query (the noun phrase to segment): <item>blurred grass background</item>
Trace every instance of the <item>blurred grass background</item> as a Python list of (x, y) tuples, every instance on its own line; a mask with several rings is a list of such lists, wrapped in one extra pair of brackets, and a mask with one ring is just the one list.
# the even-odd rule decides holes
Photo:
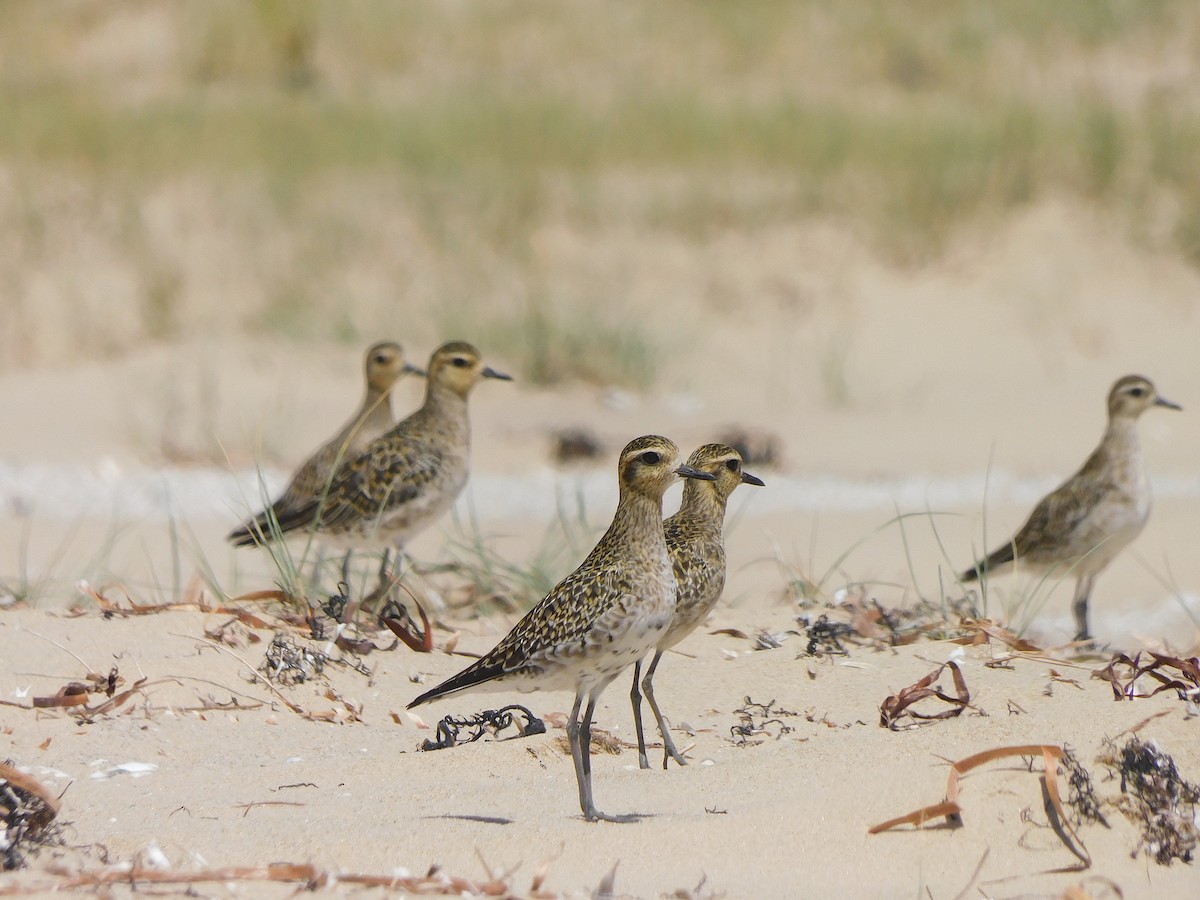
[[(237, 332), (360, 344), (386, 334), (425, 347), (447, 335), (487, 335), (490, 348), (537, 384), (569, 379), (646, 385), (671, 347), (645, 321), (645, 294), (628, 290), (632, 273), (612, 246), (697, 247), (719, 234), (822, 220), (853, 231), (893, 265), (936, 262), (956, 234), (985, 230), (1015, 211), (1049, 197), (1068, 197), (1120, 222), (1132, 241), (1200, 263), (1200, 4), (1192, 0), (914, 0), (598, 3), (590, 2), (387, 3), (376, 0), (184, 0), (0, 0), (0, 369), (125, 352), (148, 342)], [(715, 290), (695, 303), (753, 303)]]

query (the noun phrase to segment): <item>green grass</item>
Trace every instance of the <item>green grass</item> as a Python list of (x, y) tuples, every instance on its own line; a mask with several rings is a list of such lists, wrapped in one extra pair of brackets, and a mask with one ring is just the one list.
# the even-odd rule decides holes
[[(989, 223), (1044, 197), (1074, 197), (1127, 222), (1131, 233), (1200, 264), (1200, 120), (1197, 84), (1170, 78), (1162, 48), (1200, 30), (1200, 7), (1187, 0), (1029, 0), (895, 3), (671, 2), (628, 4), (619, 15), (583, 2), (462, 5), (264, 0), (183, 5), (160, 13), (177, 45), (165, 56), (109, 18), (147, 12), (137, 4), (8, 3), (0, 42), (0, 160), (20, 187), (15, 213), (31, 237), (58, 226), (38, 186), (75, 182), (98, 208), (93, 218), (147, 275), (140, 313), (147, 336), (168, 340), (189, 327), (178, 311), (185, 276), (160, 252), (143, 210), (144, 197), (184, 181), (202, 186), (250, 255), (278, 236), (295, 246), (287, 275), (267, 285), (267, 301), (230, 314), (231, 326), (307, 339), (330, 335), (357, 342), (375, 323), (341, 303), (347, 257), (386, 250), (394, 282), (413, 251), (431, 258), (431, 296), (456, 298), (457, 312), (440, 313), (445, 300), (402, 298), (407, 319), (476, 322), (499, 335), (533, 333), (532, 349), (520, 358), (521, 375), (541, 383), (573, 378), (647, 384), (662, 347), (611, 298), (620, 281), (585, 286), (569, 297), (547, 282), (537, 248), (544, 231), (563, 226), (589, 237), (621, 229), (693, 242), (818, 218), (846, 223), (892, 261), (934, 259), (963, 227)], [(1163, 85), (1136, 92), (1116, 91), (1125, 71), (1158, 74)], [(374, 231), (383, 212), (411, 226), (392, 244)], [(236, 212), (243, 191), (255, 195), (250, 212)], [(97, 34), (116, 44), (96, 56)], [(356, 187), (365, 201), (338, 200)], [(590, 317), (547, 313), (566, 308)]]
[(473, 506), (469, 508), (466, 522), (454, 515), (454, 535), (447, 546), (451, 562), (438, 568), (457, 576), (456, 592), (467, 595), (469, 605), (482, 613), (494, 606), (508, 612), (524, 612), (541, 599), (580, 562), (598, 538), (601, 529), (589, 521), (582, 493), (569, 498), (559, 494), (556, 520), (550, 523), (531, 555), (524, 562), (514, 562), (493, 550), (494, 536), (485, 535), (480, 529)]

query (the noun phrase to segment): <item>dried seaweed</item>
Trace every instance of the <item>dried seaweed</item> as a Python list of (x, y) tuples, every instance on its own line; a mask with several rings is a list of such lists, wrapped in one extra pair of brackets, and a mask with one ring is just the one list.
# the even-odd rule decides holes
[(831, 610), (844, 621), (831, 620), (827, 614), (823, 614), (813, 623), (806, 617), (799, 617), (798, 621), (806, 629), (809, 640), (807, 651), (809, 655), (825, 654), (845, 655), (844, 640), (881, 646), (901, 646), (911, 644), (925, 636), (961, 636), (962, 628), (952, 628), (945, 618), (944, 610), (925, 603), (910, 606), (886, 608), (876, 599), (870, 598), (863, 588), (839, 591), (840, 600)]
[(1067, 816), (1060, 794), (1057, 777), (1058, 763), (1065, 755), (1063, 748), (1053, 745), (1020, 745), (984, 751), (953, 763), (948, 778), (945, 799), (939, 803), (927, 806), (871, 827), (867, 833), (874, 835), (905, 825), (921, 827), (931, 820), (944, 819), (950, 827), (962, 826), (962, 809), (958, 800), (958, 785), (961, 777), (973, 769), (997, 759), (1015, 756), (1041, 756), (1044, 764), (1043, 782), (1047, 813), (1052, 826), (1062, 842), (1082, 864), (1072, 870), (1087, 868), (1091, 865), (1091, 858)]
[(1100, 802), (1095, 793), (1091, 775), (1069, 748), (1064, 747), (1063, 755), (1060, 761), (1060, 767), (1067, 776), (1068, 784), (1067, 804), (1076, 814), (1077, 822), (1089, 821), (1109, 827), (1106, 819), (1101, 810)]
[[(524, 706), (514, 704), (495, 710), (486, 710), (471, 716), (461, 717), (447, 716), (440, 720), (436, 728), (436, 739), (426, 739), (419, 748), (424, 751), (450, 748), (461, 743), (469, 743), (479, 740), (486, 733), (496, 734), (515, 725), (519, 736), (547, 733), (545, 723)], [(517, 712), (524, 717), (524, 723), (514, 717)], [(462, 730), (469, 730), (469, 734), (463, 738)]]
[(25, 854), (43, 846), (61, 843), (60, 828), (56, 820), (59, 810), (59, 803), (39, 782), (16, 769), (12, 762), (0, 762), (0, 867), (7, 870), (24, 867)]
[[(1152, 697), (1165, 690), (1175, 690), (1179, 699), (1196, 701), (1200, 696), (1200, 657), (1181, 658), (1145, 651), (1150, 661), (1142, 663), (1142, 652), (1140, 651), (1132, 658), (1122, 653), (1116, 653), (1106, 667), (1092, 672), (1092, 677), (1110, 683), (1116, 701)], [(1158, 686), (1147, 693), (1137, 691), (1136, 684), (1144, 675), (1158, 682)]]
[(1150, 742), (1144, 742), (1132, 735), (1120, 749), (1112, 740), (1105, 741), (1101, 762), (1107, 766), (1114, 777), (1119, 776), (1122, 795), (1117, 807), (1141, 829), (1141, 839), (1131, 855), (1136, 857), (1143, 849), (1161, 865), (1170, 865), (1175, 858), (1191, 863), (1200, 839), (1197, 826), (1197, 817), (1200, 812), (1200, 787), (1183, 779), (1172, 757)]
[(782, 720), (786, 717), (796, 717), (798, 712), (775, 706), (774, 698), (766, 703), (755, 702), (747, 695), (743, 701), (743, 705), (734, 711), (738, 718), (738, 722), (730, 728), (731, 738), (738, 746), (745, 746), (763, 742), (750, 739), (764, 734), (777, 740), (795, 729)]
[(284, 685), (301, 684), (323, 674), (325, 665), (331, 660), (322, 650), (303, 645), (281, 632), (277, 632), (267, 648), (263, 661), (258, 668), (270, 681)]
[(805, 652), (809, 655), (849, 655), (841, 641), (845, 638), (856, 634), (855, 628), (848, 624), (830, 621), (826, 614), (822, 614), (815, 622), (809, 624), (806, 616), (800, 619), (801, 624), (806, 626), (806, 635), (808, 639)]
[[(915, 727), (922, 722), (934, 721), (959, 716), (970, 704), (970, 695), (961, 671), (957, 664), (951, 661), (939, 667), (917, 682), (886, 698), (880, 706), (880, 725), (896, 732), (903, 727)], [(914, 704), (931, 697), (950, 704), (950, 708), (936, 713), (922, 713), (911, 708)], [(947, 667), (951, 670), (955, 687), (956, 696), (947, 695), (936, 684), (941, 674)], [(918, 721), (903, 726), (898, 724), (906, 715)]]

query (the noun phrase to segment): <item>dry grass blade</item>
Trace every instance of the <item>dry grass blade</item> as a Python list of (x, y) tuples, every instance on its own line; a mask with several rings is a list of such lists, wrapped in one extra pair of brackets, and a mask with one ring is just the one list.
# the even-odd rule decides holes
[(189, 872), (139, 867), (74, 872), (60, 868), (50, 870), (62, 879), (56, 882), (5, 888), (0, 894), (8, 896), (41, 894), (57, 891), (117, 885), (184, 885), (214, 882), (220, 883), (255, 882), (297, 883), (309, 890), (330, 889), (342, 884), (382, 888), (426, 895), (469, 896), (510, 896), (507, 884), (495, 880), (477, 881), (435, 873), (422, 877), (334, 873), (305, 864), (278, 863), (260, 867), (231, 867)]
[(1044, 762), (1044, 788), (1052, 825), (1064, 844), (1082, 862), (1082, 869), (1091, 865), (1091, 859), (1066, 816), (1057, 782), (1058, 763), (1065, 755), (1064, 749), (1055, 745), (1021, 745), (991, 749), (952, 763), (948, 778), (945, 798), (942, 802), (922, 808), (871, 827), (868, 834), (876, 834), (905, 825), (920, 827), (933, 819), (944, 818), (949, 826), (956, 827), (962, 824), (961, 815), (962, 810), (958, 800), (958, 784), (961, 777), (973, 769), (1001, 758), (1041, 756)]
[(876, 834), (891, 830), (903, 825), (912, 825), (918, 828), (922, 827), (925, 823), (936, 819), (945, 818), (949, 826), (956, 827), (961, 823), (959, 817), (961, 809), (958, 803), (946, 800), (894, 818), (869, 828), (868, 834)]
[(249, 592), (232, 598), (232, 602), (255, 602), (276, 601), (289, 606), (295, 605), (299, 599), (291, 593), (277, 589), (269, 589)]
[[(880, 708), (880, 726), (899, 731), (898, 721), (908, 715), (917, 720), (930, 721), (959, 716), (970, 705), (970, 694), (960, 669), (955, 662), (949, 662), (939, 667), (916, 683), (885, 699)], [(949, 704), (951, 708), (935, 713), (922, 713), (910, 708), (915, 704), (931, 696)], [(956, 696), (950, 696), (935, 685), (941, 674), (947, 667), (951, 670), (955, 687)]]
[(1041, 652), (1042, 648), (1026, 640), (1008, 629), (998, 625), (988, 619), (966, 619), (961, 622), (960, 627), (969, 632), (967, 635), (953, 639), (953, 643), (968, 645), (985, 644), (993, 640), (1003, 643), (1018, 652)]
[(158, 604), (139, 604), (130, 597), (128, 593), (123, 591), (127, 605), (122, 605), (108, 598), (104, 593), (85, 583), (81, 587), (84, 593), (95, 601), (101, 612), (108, 616), (117, 616), (124, 617), (149, 615), (177, 609), (196, 608), (207, 612), (209, 608), (203, 601), (202, 593), (185, 600)]
[(1050, 752), (1049, 748), (1043, 747), (1044, 773), (1043, 782), (1046, 795), (1053, 813), (1051, 817), (1051, 826), (1070, 852), (1080, 860), (1084, 869), (1091, 866), (1091, 858), (1066, 814), (1059, 789), (1057, 775), (1057, 761), (1064, 755), (1061, 751), (1056, 755)]
[[(86, 716), (88, 719), (111, 712), (121, 706), (150, 683), (147, 678), (142, 678), (133, 684), (130, 688), (111, 697), (104, 703), (96, 707), (86, 707), (81, 711), (81, 715)], [(159, 679), (156, 683), (162, 683), (173, 679)]]
[(291, 711), (306, 718), (305, 710), (297, 704), (290, 700), (267, 679), (260, 676), (255, 668), (243, 658), (218, 642), (207, 638), (200, 638), (206, 643), (214, 647), (219, 651), (232, 657), (243, 665), (253, 677), (255, 681), (262, 683), (269, 690)]
[(77, 706), (86, 704), (91, 690), (90, 686), (77, 682), (71, 682), (60, 688), (53, 696), (35, 697), (31, 700), (33, 708), (51, 708)]
[[(211, 605), (205, 601), (203, 591), (189, 590), (184, 600), (155, 604), (139, 604), (126, 593), (125, 600), (128, 605), (120, 605), (89, 585), (84, 587), (84, 592), (94, 600), (104, 615), (124, 617), (151, 615), (171, 611), (194, 609), (204, 612), (232, 615), (249, 628), (269, 629), (271, 625), (255, 614), (237, 607)], [(279, 591), (260, 591), (234, 598), (233, 602), (244, 601), (259, 601), (275, 599), (286, 602), (289, 596)]]
[(615, 893), (615, 881), (617, 869), (619, 864), (619, 860), (614, 863), (612, 868), (602, 879), (593, 892), (592, 896), (593, 900), (613, 900)]
[[(86, 683), (73, 681), (63, 686), (53, 695), (32, 698), (31, 705), (18, 707), (28, 709), (42, 709), (83, 707), (76, 712), (80, 721), (89, 722), (98, 716), (107, 714), (123, 705), (134, 696), (150, 685), (175, 680), (169, 678), (161, 679), (151, 682), (144, 676), (126, 690), (117, 693), (117, 689), (124, 681), (114, 667), (107, 676), (89, 672), (86, 677)], [(95, 706), (88, 706), (91, 694), (103, 694), (107, 699)]]
[[(1092, 673), (1092, 677), (1109, 682), (1116, 701), (1151, 697), (1165, 690), (1177, 690), (1181, 699), (1200, 694), (1200, 657), (1180, 658), (1146, 651), (1151, 661), (1143, 663), (1141, 650), (1133, 658), (1121, 653), (1115, 654), (1107, 666)], [(1159, 682), (1158, 686), (1148, 693), (1136, 691), (1136, 684), (1142, 676), (1147, 676)]]

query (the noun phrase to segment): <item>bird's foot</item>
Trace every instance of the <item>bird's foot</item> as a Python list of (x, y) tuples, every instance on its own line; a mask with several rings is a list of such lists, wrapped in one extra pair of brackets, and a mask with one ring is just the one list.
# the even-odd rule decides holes
[(589, 822), (605, 821), (620, 824), (628, 824), (640, 821), (643, 817), (638, 814), (630, 814), (616, 815), (604, 813), (592, 807), (583, 811), (585, 820)]

